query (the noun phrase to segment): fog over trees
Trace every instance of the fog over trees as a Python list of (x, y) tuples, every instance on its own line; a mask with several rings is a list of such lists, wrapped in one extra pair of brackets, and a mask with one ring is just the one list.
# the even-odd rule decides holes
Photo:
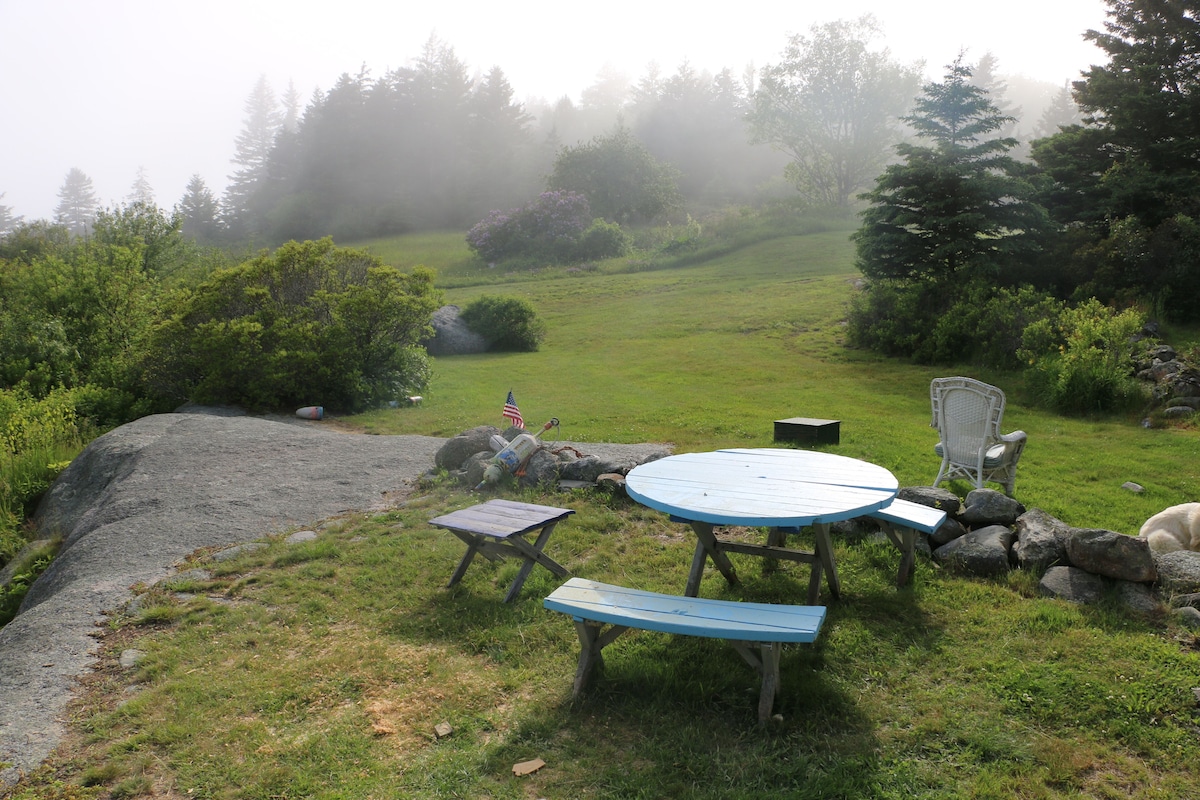
[[(472, 69), (457, 56), (451, 44), (432, 37), (407, 65), (376, 75), (364, 69), (335, 76), (330, 89), (315, 91), (305, 104), (292, 84), (280, 96), (262, 75), (243, 100), (244, 119), (220, 198), (197, 173), (173, 205), (182, 213), (187, 234), (207, 243), (236, 242), (259, 246), (328, 235), (347, 241), (424, 229), (469, 228), (491, 211), (519, 208), (550, 187), (567, 166), (557, 163), (566, 152), (625, 136), (673, 174), (679, 201), (668, 204), (675, 212), (699, 214), (728, 205), (788, 196), (810, 204), (851, 205), (882, 169), (905, 132), (898, 120), (916, 96), (918, 65), (900, 65), (871, 43), (878, 33), (868, 18), (817, 26), (788, 40), (777, 63), (711, 73), (684, 62), (670, 71), (651, 63), (637, 79), (606, 66), (579, 98), (519, 103), (501, 65)], [(54, 220), (84, 234), (100, 204), (84, 170), (72, 168), (60, 190)], [(1041, 113), (1054, 88), (1025, 86), (1018, 101), (1005, 100), (1006, 85), (995, 58), (986, 53), (975, 72), (1001, 108)], [(140, 167), (125, 202), (156, 202), (150, 176)], [(612, 213), (598, 197), (590, 200), (612, 222), (646, 221), (645, 213)], [(1056, 119), (1021, 118), (1018, 131), (1045, 131)], [(1078, 119), (1069, 95), (1056, 98), (1064, 124)], [(11, 229), (17, 222), (8, 207), (0, 205), (0, 223)]]

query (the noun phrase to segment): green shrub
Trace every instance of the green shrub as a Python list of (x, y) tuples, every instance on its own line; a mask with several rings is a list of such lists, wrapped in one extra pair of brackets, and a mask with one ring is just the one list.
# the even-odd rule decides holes
[(26, 513), (58, 474), (82, 447), (72, 391), (57, 388), (44, 398), (36, 399), (23, 390), (0, 390), (0, 566), (4, 565), (28, 542), (28, 531), (21, 526)]
[(631, 247), (631, 241), (619, 225), (596, 218), (583, 233), (574, 249), (574, 260), (579, 261), (597, 260), (621, 256), (627, 254)]
[(425, 388), (430, 368), (419, 342), (432, 333), (431, 316), (441, 302), (430, 270), (419, 267), (407, 274), (385, 265), (365, 251), (337, 248), (329, 237), (318, 241), (292, 242), (235, 268), (219, 271), (193, 293), (171, 319), (159, 329), (151, 381), (202, 402), (240, 405), (256, 409), (278, 409), (314, 404), (345, 412), (359, 411)]
[(481, 296), (465, 307), (459, 316), (470, 329), (484, 338), (491, 350), (532, 352), (537, 350), (545, 335), (545, 323), (538, 319), (532, 305), (524, 299), (512, 297)]
[(1084, 413), (1129, 410), (1146, 401), (1146, 390), (1133, 376), (1134, 356), (1130, 343), (1145, 324), (1144, 315), (1133, 309), (1117, 312), (1093, 298), (1073, 308), (1067, 307), (1056, 317), (1039, 320), (1030, 324), (1024, 334), (1019, 355), (1029, 366), (1027, 384), (1042, 403), (1063, 413)]

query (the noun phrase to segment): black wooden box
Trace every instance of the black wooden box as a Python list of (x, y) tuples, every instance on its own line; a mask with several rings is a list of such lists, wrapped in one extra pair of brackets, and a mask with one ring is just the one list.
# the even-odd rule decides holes
[(791, 442), (803, 444), (840, 444), (840, 420), (833, 420), (804, 418), (800, 417), (774, 421), (774, 441), (779, 442)]

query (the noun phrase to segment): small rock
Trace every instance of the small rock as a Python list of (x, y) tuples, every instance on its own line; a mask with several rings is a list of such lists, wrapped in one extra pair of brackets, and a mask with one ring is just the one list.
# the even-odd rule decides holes
[(1135, 493), (1141, 493), (1145, 491), (1144, 487), (1132, 481), (1128, 481), (1122, 484), (1122, 488)]
[(209, 556), (209, 560), (219, 562), (231, 560), (244, 553), (254, 551), (269, 546), (263, 542), (250, 542), (237, 545), (214, 552)]
[(625, 487), (626, 481), (625, 476), (619, 473), (605, 473), (597, 476), (596, 481), (598, 487), (610, 491), (623, 491)]
[(130, 648), (123, 651), (119, 657), (119, 665), (124, 669), (129, 669), (135, 667), (146, 655), (145, 651)]
[(1200, 610), (1186, 606), (1175, 610), (1174, 614), (1181, 624), (1193, 630), (1200, 629)]
[(434, 730), (436, 738), (440, 740), (449, 737), (453, 732), (452, 727), (446, 722), (442, 722), (435, 725)]
[(317, 531), (307, 530), (301, 530), (290, 535), (285, 539), (285, 543), (290, 544), (295, 544), (307, 542), (315, 540), (318, 536)]

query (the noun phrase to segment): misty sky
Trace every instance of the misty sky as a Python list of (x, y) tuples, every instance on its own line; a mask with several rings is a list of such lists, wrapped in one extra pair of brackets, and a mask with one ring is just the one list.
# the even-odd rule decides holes
[(501, 66), (519, 99), (578, 97), (606, 65), (639, 79), (652, 61), (668, 76), (686, 59), (696, 69), (742, 71), (777, 61), (790, 33), (806, 33), (811, 25), (874, 13), (894, 57), (903, 62), (924, 61), (927, 76), (935, 79), (963, 48), (972, 62), (990, 50), (999, 60), (999, 70), (1061, 85), (1094, 63), (1103, 63), (1103, 54), (1081, 38), (1086, 29), (1102, 29), (1107, 5), (1101, 0), (1009, 0), (988, 4), (946, 0), (866, 0), (711, 3), (608, 0), (601, 2), (376, 0), (202, 0), (0, 0), (0, 202), (28, 219), (51, 217), (67, 171), (76, 166), (90, 176), (104, 205), (125, 201), (140, 167), (144, 167), (159, 205), (169, 209), (179, 201), (190, 176), (198, 172), (216, 196), (224, 191), (246, 98), (261, 74), (281, 96), (291, 80), (306, 104), (315, 89), (328, 90), (342, 72), (357, 73), (364, 64), (373, 77), (409, 63), (433, 34), (449, 45), (473, 73)]

